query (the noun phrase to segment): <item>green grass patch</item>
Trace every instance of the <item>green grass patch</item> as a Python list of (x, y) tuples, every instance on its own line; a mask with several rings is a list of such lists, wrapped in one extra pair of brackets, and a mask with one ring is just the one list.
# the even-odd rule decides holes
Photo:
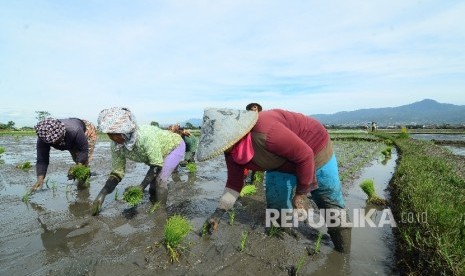
[[(463, 162), (459, 165), (452, 156), (445, 150), (428, 141), (413, 140), (405, 137), (397, 138), (393, 135), (384, 134), (383, 136), (393, 140), (400, 154), (398, 165), (390, 184), (393, 213), (397, 223), (396, 234), (400, 262), (399, 263), (400, 269), (407, 274), (418, 275), (426, 274), (433, 275), (465, 275), (465, 180), (456, 173), (455, 166), (463, 166)], [(414, 219), (405, 220), (408, 214)]]
[(130, 207), (134, 207), (138, 205), (142, 201), (144, 193), (140, 186), (138, 185), (134, 186), (128, 186), (123, 194), (123, 200), (127, 202)]

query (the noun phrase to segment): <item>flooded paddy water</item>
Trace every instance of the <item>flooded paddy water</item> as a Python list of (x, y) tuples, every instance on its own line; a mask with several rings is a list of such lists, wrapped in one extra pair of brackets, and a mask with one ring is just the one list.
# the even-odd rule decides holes
[[(80, 190), (66, 177), (67, 170), (73, 163), (69, 153), (51, 150), (51, 162), (43, 189), (29, 197), (25, 203), (21, 199), (36, 179), (34, 166), (28, 171), (19, 170), (16, 166), (27, 161), (35, 163), (35, 137), (0, 136), (0, 145), (7, 150), (2, 156), (3, 163), (0, 168), (0, 207), (2, 211), (2, 230), (0, 234), (0, 275), (129, 275), (288, 275), (298, 267), (300, 275), (395, 275), (394, 248), (390, 226), (370, 228), (353, 228), (351, 254), (342, 254), (335, 251), (329, 238), (325, 234), (320, 245), (320, 253), (311, 256), (307, 253), (315, 247), (319, 230), (301, 224), (295, 235), (284, 234), (281, 238), (268, 236), (265, 230), (265, 214), (264, 187), (259, 185), (257, 195), (239, 199), (235, 207), (236, 216), (233, 223), (227, 215), (223, 217), (218, 231), (211, 236), (202, 237), (198, 235), (206, 218), (213, 212), (222, 193), (226, 179), (226, 171), (223, 156), (197, 164), (197, 173), (190, 173), (184, 168), (173, 174), (169, 189), (168, 206), (166, 213), (162, 208), (152, 212), (147, 191), (142, 203), (135, 208), (130, 208), (121, 198), (125, 187), (141, 183), (148, 166), (131, 162), (127, 163), (127, 174), (114, 193), (107, 196), (101, 214), (96, 217), (90, 215), (90, 205), (105, 182), (111, 166), (109, 142), (101, 141), (97, 143), (91, 167), (93, 174), (90, 189)], [(351, 166), (341, 166), (341, 172), (344, 176), (344, 191), (348, 210), (375, 208), (365, 204), (366, 196), (358, 186), (361, 180), (370, 178), (375, 180), (377, 194), (386, 198), (385, 188), (395, 168), (395, 151), (390, 160), (380, 161), (381, 146), (371, 143), (364, 146), (373, 153), (365, 154), (356, 146), (359, 152), (349, 159), (361, 159), (362, 166), (358, 172), (344, 174)], [(179, 263), (171, 263), (167, 251), (163, 245), (163, 228), (167, 217), (175, 214), (181, 214), (189, 220), (194, 229), (187, 237)], [(349, 145), (335, 141), (335, 153), (341, 155), (340, 162), (351, 151)], [(248, 233), (244, 251), (239, 250), (243, 231)], [(373, 221), (379, 220), (381, 209), (373, 214)]]

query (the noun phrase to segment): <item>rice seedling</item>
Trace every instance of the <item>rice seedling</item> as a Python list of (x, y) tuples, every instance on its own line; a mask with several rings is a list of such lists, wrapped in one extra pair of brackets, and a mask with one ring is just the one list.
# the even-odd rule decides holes
[(89, 187), (90, 185), (90, 179), (89, 181), (90, 175), (90, 168), (87, 166), (80, 164), (79, 164), (70, 168), (68, 172), (68, 179), (71, 180), (78, 180), (78, 186), (80, 186)]
[(234, 219), (235, 220), (236, 213), (234, 209), (232, 209), (229, 211), (228, 212), (230, 223), (231, 227), (234, 223)]
[(294, 275), (298, 275), (298, 274), (300, 270), (304, 264), (306, 260), (306, 255), (308, 254), (305, 254), (301, 256), (298, 261), (295, 269)]
[(314, 254), (315, 254), (319, 253), (320, 250), (319, 249), (323, 235), (322, 231), (321, 233), (320, 231), (318, 234), (317, 240), (315, 244)]
[(24, 171), (28, 171), (32, 166), (30, 162), (28, 161), (27, 161), (22, 164), (16, 166), (16, 168), (18, 168)]
[(195, 173), (197, 171), (197, 167), (195, 163), (194, 162), (190, 162), (188, 163), (187, 163), (186, 167), (190, 173)]
[(142, 201), (144, 193), (139, 185), (135, 185), (137, 186), (128, 186), (123, 194), (123, 200), (127, 202), (130, 207), (134, 207), (140, 203)]
[(246, 242), (248, 236), (248, 232), (247, 231), (243, 231), (242, 234), (240, 248), (240, 252), (243, 252), (245, 250)]
[(157, 202), (154, 204), (153, 205), (149, 211), (149, 213), (153, 213), (157, 210), (161, 203), (160, 202), (159, 200), (158, 202)]
[(256, 171), (258, 172), (255, 172), (253, 182), (251, 182), (255, 185), (263, 183), (264, 179), (264, 172), (260, 171)]
[(118, 189), (115, 189), (115, 191), (114, 200), (117, 201), (118, 199), (119, 194), (118, 193)]
[(368, 197), (367, 202), (373, 204), (381, 206), (385, 206), (387, 205), (387, 201), (386, 200), (379, 197), (376, 193), (374, 187), (374, 181), (371, 179), (365, 179), (360, 185), (360, 186), (365, 193), (366, 193)]
[(1, 155), (2, 154), (5, 152), (5, 148), (0, 146), (0, 157)]
[(30, 198), (30, 196), (32, 193), (32, 192), (29, 188), (29, 191), (28, 189), (24, 195), (23, 194), (22, 201), (25, 202), (29, 202)]
[(181, 244), (184, 239), (190, 231), (193, 228), (187, 219), (179, 215), (174, 215), (168, 219), (164, 227), (164, 244), (168, 250), (171, 262), (179, 261), (179, 258), (181, 250), (182, 249)]
[(275, 225), (271, 225), (271, 226), (268, 230), (268, 235), (272, 237), (276, 237), (280, 238), (282, 237), (284, 232), (283, 228), (274, 226)]
[(250, 196), (255, 194), (257, 190), (255, 185), (245, 185), (242, 189), (240, 193), (240, 195), (241, 197)]

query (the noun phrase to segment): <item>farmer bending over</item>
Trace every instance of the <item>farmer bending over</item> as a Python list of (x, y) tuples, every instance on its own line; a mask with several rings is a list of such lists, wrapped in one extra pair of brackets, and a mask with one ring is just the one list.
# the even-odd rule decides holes
[[(197, 156), (198, 161), (206, 161), (224, 152), (227, 169), (227, 180), (224, 192), (215, 211), (206, 221), (207, 231), (216, 230), (223, 214), (228, 210), (232, 208), (244, 184), (243, 177), (244, 168), (262, 171), (266, 171), (266, 198), (268, 208), (283, 209), (305, 209), (305, 202), (309, 192), (319, 208), (327, 209), (331, 208), (341, 209), (345, 207), (339, 178), (336, 158), (333, 153), (329, 134), (322, 124), (316, 120), (302, 114), (278, 109), (256, 112), (242, 110), (220, 109), (205, 109), (204, 114), (200, 140)], [(328, 230), (337, 251), (348, 252), (350, 248), (350, 228), (333, 227)]]
[(76, 118), (60, 119), (47, 118), (41, 121), (35, 126), (35, 130), (38, 137), (36, 146), (37, 150), (37, 156), (36, 167), (37, 179), (36, 183), (32, 186), (31, 191), (36, 191), (42, 187), (47, 171), (50, 159), (50, 151), (51, 147), (62, 151), (67, 150), (70, 152), (73, 160), (76, 164), (82, 164), (88, 166), (92, 158), (93, 152), (97, 138), (95, 126), (88, 121)]
[(189, 130), (184, 128), (181, 128), (179, 124), (173, 124), (175, 125), (171, 125), (168, 129), (171, 131), (180, 135), (184, 141), (186, 145), (186, 150), (184, 160), (179, 165), (184, 166), (188, 163), (194, 163), (195, 154), (198, 146), (198, 138), (191, 134)]
[(106, 195), (113, 192), (118, 183), (123, 179), (125, 173), (126, 159), (147, 164), (149, 167), (147, 174), (140, 185), (143, 191), (150, 184), (149, 190), (151, 201), (154, 202), (159, 201), (162, 205), (166, 204), (168, 192), (167, 180), (184, 156), (185, 148), (185, 144), (180, 136), (167, 130), (163, 130), (155, 126), (149, 125), (144, 125), (138, 126), (134, 116), (128, 108), (114, 107), (109, 109), (105, 109), (100, 112), (98, 120), (98, 129), (107, 134), (112, 141), (111, 146), (112, 170), (104, 186), (93, 202), (92, 215), (98, 215), (101, 209)]

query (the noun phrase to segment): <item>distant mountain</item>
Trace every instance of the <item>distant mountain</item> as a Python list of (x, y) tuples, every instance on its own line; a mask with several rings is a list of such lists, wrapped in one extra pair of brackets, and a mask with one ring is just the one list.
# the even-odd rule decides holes
[(426, 99), (411, 104), (395, 107), (361, 109), (353, 111), (345, 111), (332, 114), (318, 114), (310, 115), (326, 125), (333, 125), (350, 126), (365, 125), (370, 122), (375, 121), (379, 126), (400, 125), (423, 125), (446, 124), (458, 125), (459, 124), (465, 124), (465, 106), (452, 104), (440, 103), (431, 99)]

